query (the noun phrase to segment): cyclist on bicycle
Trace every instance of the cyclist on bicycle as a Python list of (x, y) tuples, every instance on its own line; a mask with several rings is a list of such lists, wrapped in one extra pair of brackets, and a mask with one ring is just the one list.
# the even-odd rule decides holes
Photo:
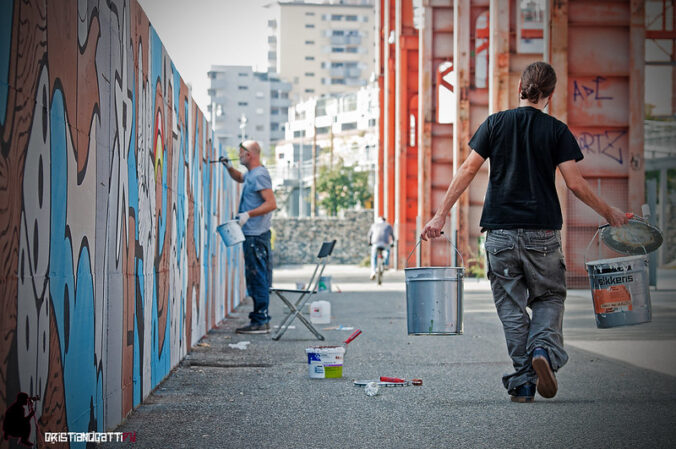
[(384, 217), (378, 217), (375, 222), (371, 227), (368, 233), (368, 238), (369, 246), (371, 246), (371, 272), (370, 279), (374, 280), (376, 276), (377, 257), (379, 249), (383, 251), (384, 259), (384, 267), (388, 267), (389, 263), (390, 248), (394, 243), (394, 235), (392, 227), (385, 219)]

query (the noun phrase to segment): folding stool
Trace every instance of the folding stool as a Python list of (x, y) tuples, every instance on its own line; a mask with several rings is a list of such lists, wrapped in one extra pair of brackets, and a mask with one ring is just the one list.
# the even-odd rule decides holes
[[(276, 294), (288, 307), (290, 311), (283, 319), (276, 334), (271, 338), (278, 341), (286, 331), (295, 318), (298, 317), (313, 334), (320, 340), (325, 340), (324, 336), (320, 333), (316, 329), (309, 320), (302, 315), (301, 311), (312, 296), (317, 293), (318, 285), (328, 260), (328, 256), (332, 253), (336, 240), (323, 242), (317, 257), (318, 260), (313, 273), (310, 279), (303, 289), (286, 289), (270, 288), (270, 292)], [(288, 293), (300, 295), (294, 303), (293, 303), (283, 295)]]

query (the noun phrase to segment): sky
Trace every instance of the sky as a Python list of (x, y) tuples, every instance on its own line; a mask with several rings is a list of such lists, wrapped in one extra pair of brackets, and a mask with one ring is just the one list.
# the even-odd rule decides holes
[(184, 81), (192, 85), (192, 95), (201, 110), (207, 114), (209, 80), (207, 74), (211, 65), (250, 65), (259, 71), (267, 71), (267, 20), (268, 10), (262, 6), (271, 3), (271, 0), (138, 0)]

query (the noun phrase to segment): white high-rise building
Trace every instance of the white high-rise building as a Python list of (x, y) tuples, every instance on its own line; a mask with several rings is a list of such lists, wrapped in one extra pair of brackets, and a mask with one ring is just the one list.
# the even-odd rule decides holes
[(278, 1), (269, 5), (271, 17), (268, 21), (269, 32), (268, 72), (277, 72), (283, 80), (291, 82), (292, 87), (290, 97), (293, 103), (315, 96), (334, 95), (356, 90), (366, 85), (374, 70), (375, 46), (375, 13), (373, 0), (346, 0), (338, 1), (327, 0), (323, 1)]
[(270, 147), (276, 141), (284, 138), (283, 124), (287, 121), (288, 109), (291, 104), (289, 97), (291, 84), (281, 81), (275, 73), (254, 72), (251, 66), (220, 66), (212, 66), (208, 74), (210, 81), (209, 91), (211, 120), (213, 128), (219, 143), (223, 146), (236, 148), (244, 138), (253, 139), (262, 143), (264, 154), (272, 154)]

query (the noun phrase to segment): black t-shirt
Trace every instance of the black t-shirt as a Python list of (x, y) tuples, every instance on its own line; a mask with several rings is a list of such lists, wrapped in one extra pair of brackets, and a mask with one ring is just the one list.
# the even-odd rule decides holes
[(576, 141), (566, 124), (535, 108), (527, 106), (499, 112), (488, 117), (470, 140), (469, 146), (484, 158), (490, 158), (490, 176), (480, 224), (483, 229), (514, 229), (518, 228), (559, 230), (562, 225), (562, 216), (555, 186), (555, 171), (558, 164), (570, 160), (580, 161), (584, 158)]

